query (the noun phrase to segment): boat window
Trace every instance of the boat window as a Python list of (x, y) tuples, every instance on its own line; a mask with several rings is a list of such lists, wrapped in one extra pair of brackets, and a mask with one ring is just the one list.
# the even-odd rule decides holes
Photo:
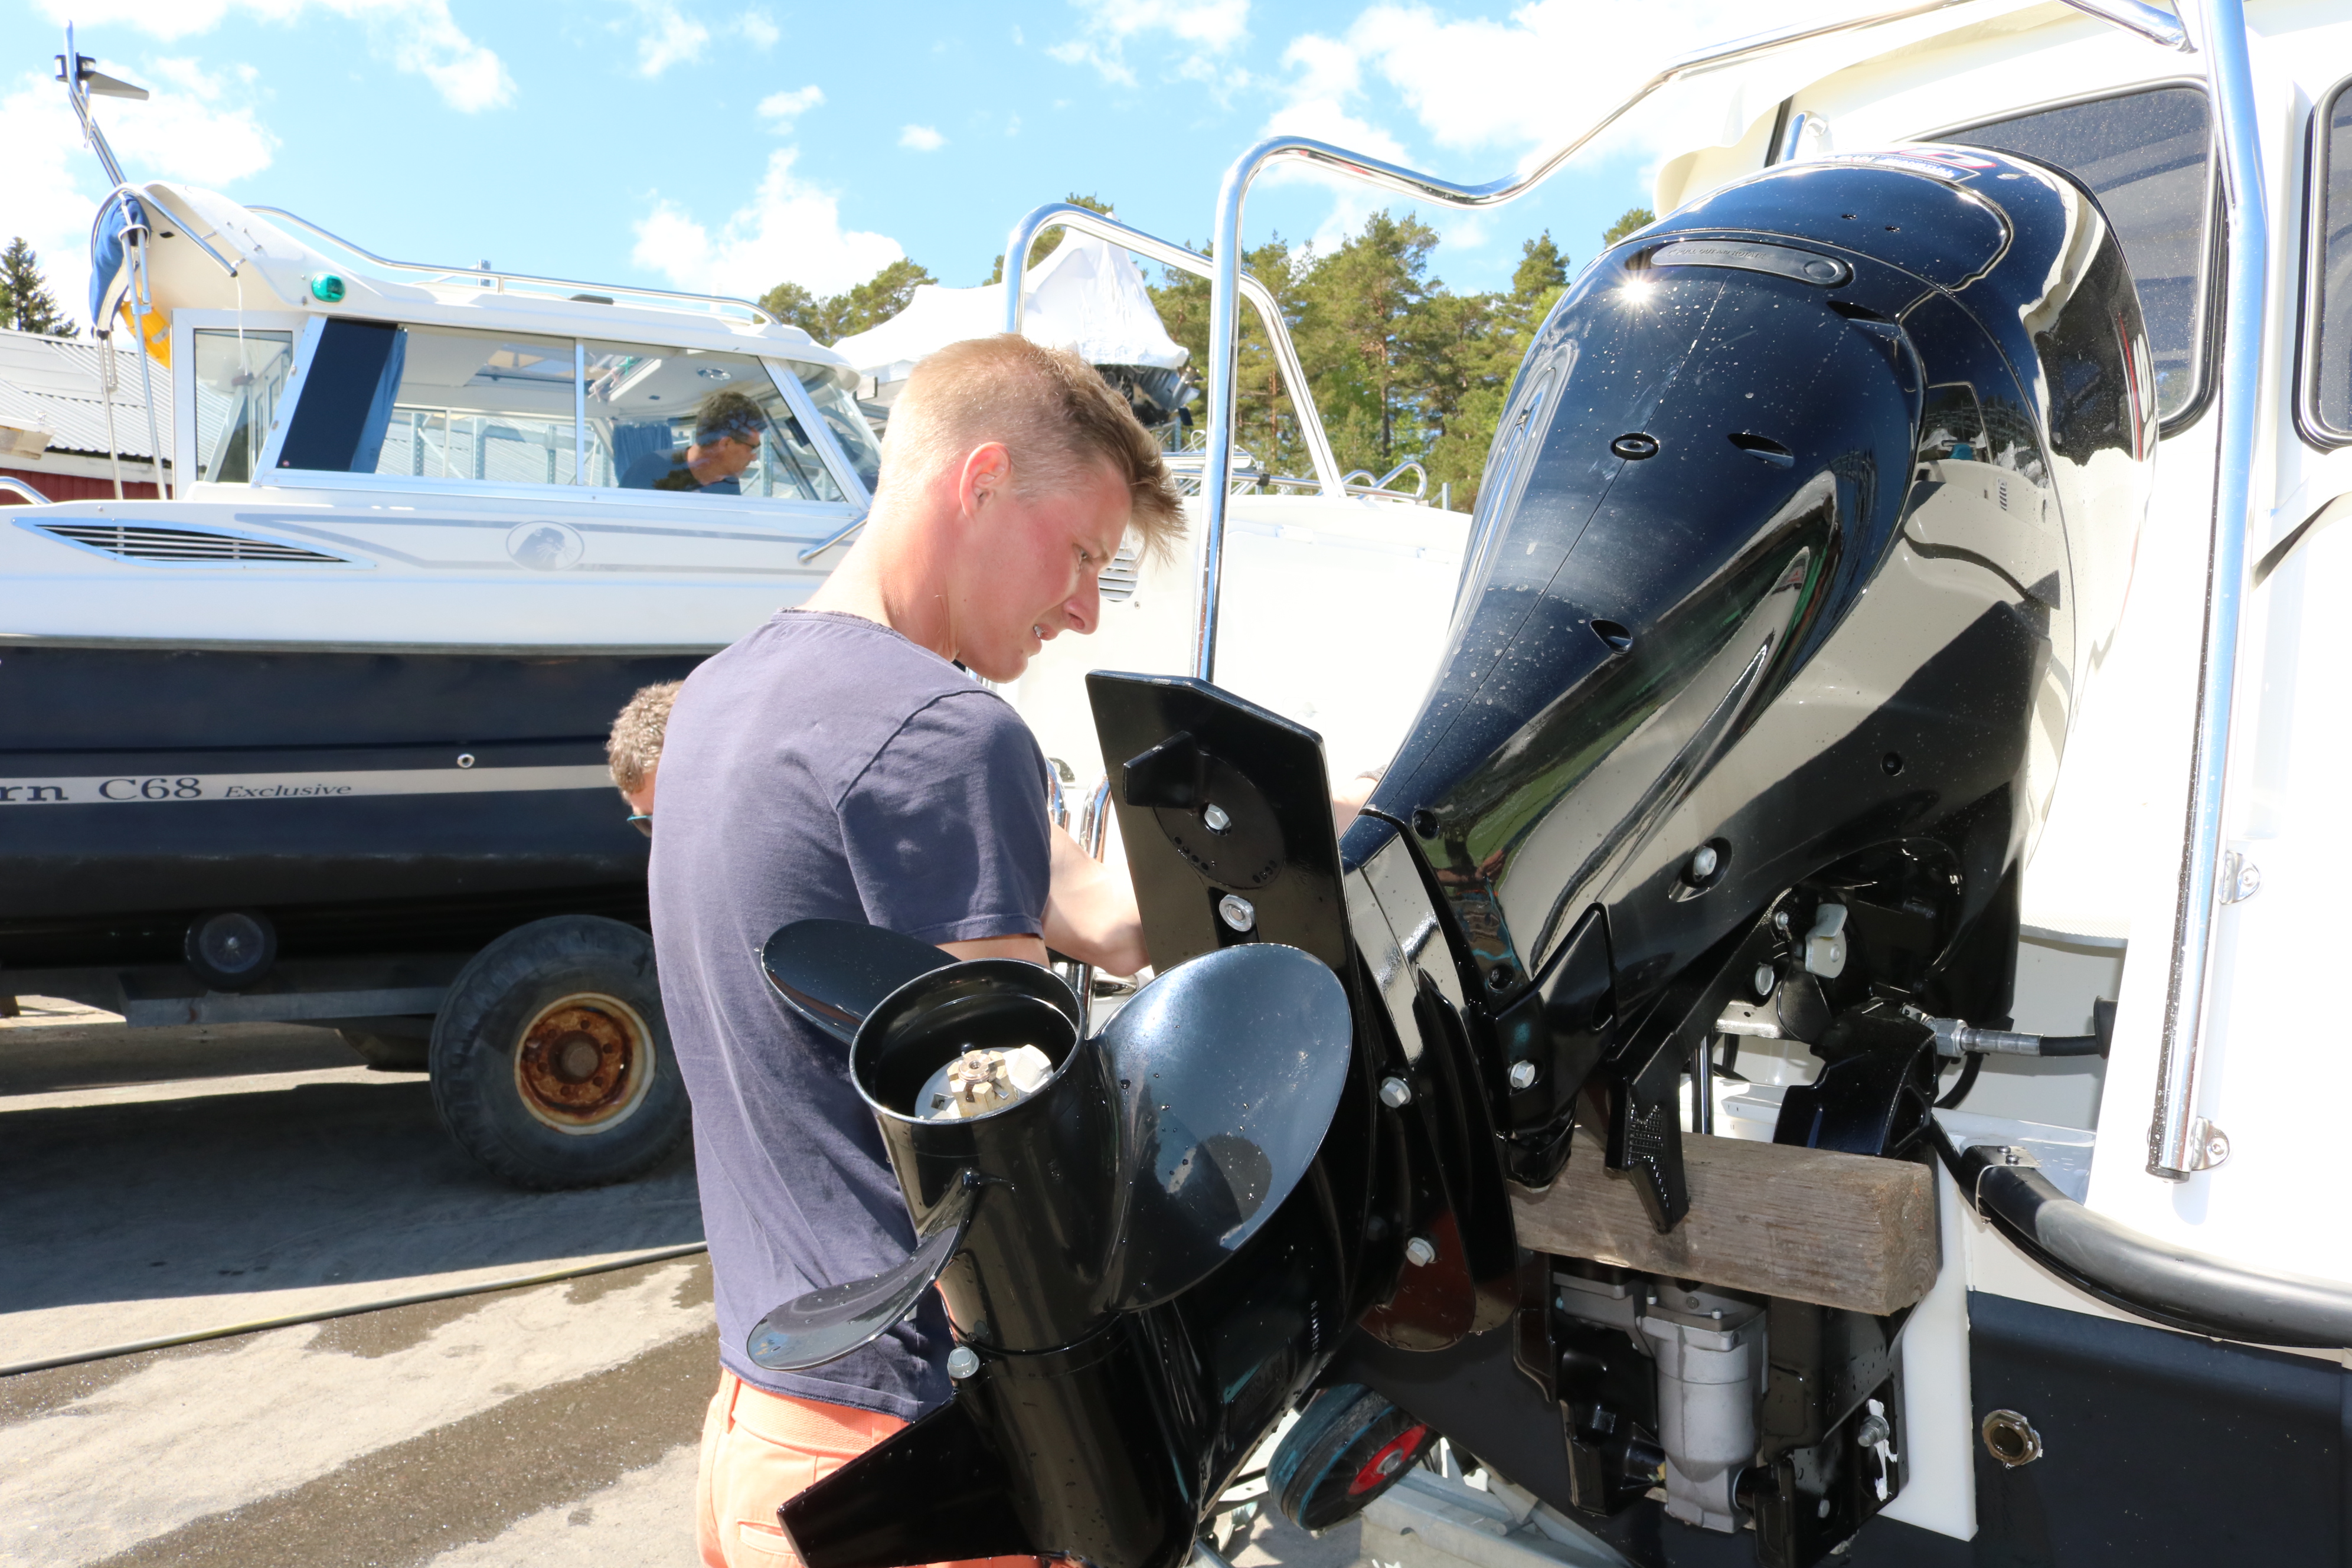
[(2205, 93), (2195, 87), (2174, 86), (2146, 89), (2011, 118), (1939, 135), (1937, 140), (2012, 153), (2063, 167), (2095, 192), (2116, 233), (2139, 294), (2156, 369), (2159, 416), (2168, 419), (2196, 403), (2205, 374), (2206, 318), (2211, 253), (2210, 125)]
[(2323, 429), (2337, 437), (2352, 436), (2352, 83), (2333, 94), (2317, 126), (2314, 178), (2317, 183), (2313, 212), (2317, 231), (2312, 237), (2317, 269), (2313, 284), (2316, 299), (2309, 354), (2313, 377), (2311, 409)]
[(390, 418), (372, 472), (516, 483), (570, 484), (574, 479), (574, 357), (571, 340), (404, 327), (404, 361), (399, 364)]
[(226, 483), (249, 483), (259, 446), (269, 429), (292, 360), (292, 333), (286, 331), (196, 331), (194, 335), (197, 481)]
[(871, 426), (833, 367), (793, 362), (790, 366), (870, 495), (877, 489), (880, 453)]
[(572, 341), (334, 319), (324, 323), (278, 465), (287, 468), (521, 483), (570, 484), (574, 479), (574, 353)]
[(587, 443), (586, 483), (625, 489), (828, 501), (845, 499), (796, 416), (758, 358), (739, 354), (662, 346), (592, 342), (585, 344)]

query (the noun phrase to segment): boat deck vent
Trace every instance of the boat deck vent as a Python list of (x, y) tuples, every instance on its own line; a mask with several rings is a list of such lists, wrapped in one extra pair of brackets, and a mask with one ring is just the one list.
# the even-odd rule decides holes
[(1135, 546), (1130, 543), (1122, 546), (1112, 562), (1100, 574), (1098, 579), (1100, 597), (1107, 602), (1125, 603), (1133, 597), (1139, 578), (1139, 561)]
[(234, 563), (352, 565), (348, 558), (271, 539), (189, 528), (108, 522), (75, 523), (58, 522), (38, 524), (37, 531), (67, 542), (131, 560), (152, 563)]

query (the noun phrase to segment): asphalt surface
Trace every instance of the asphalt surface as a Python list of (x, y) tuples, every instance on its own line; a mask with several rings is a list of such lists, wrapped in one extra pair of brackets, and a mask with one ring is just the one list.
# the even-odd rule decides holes
[[(691, 1505), (697, 1440), (717, 1369), (708, 1262), (697, 1257), (0, 1377), (0, 1565), (183, 1564), (500, 1568), (559, 1562), (579, 1568), (694, 1563)], [(589, 1193), (533, 1194), (505, 1188), (446, 1140), (421, 1075), (369, 1072), (331, 1032), (278, 1025), (137, 1031), (71, 1005), (25, 999), (25, 1016), (0, 1026), (0, 1365), (562, 1267), (700, 1237), (691, 1164), (685, 1154), (640, 1183)], [(1357, 1560), (1353, 1526), (1318, 1540), (1264, 1517), (1235, 1560), (1241, 1568), (1344, 1568)]]

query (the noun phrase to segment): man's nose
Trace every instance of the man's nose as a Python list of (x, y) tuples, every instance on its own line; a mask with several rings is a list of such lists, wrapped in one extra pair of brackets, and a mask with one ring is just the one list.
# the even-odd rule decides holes
[(1100, 595), (1098, 579), (1095, 574), (1084, 574), (1076, 591), (1065, 604), (1065, 613), (1072, 629), (1082, 635), (1090, 635), (1097, 627), (1099, 617)]

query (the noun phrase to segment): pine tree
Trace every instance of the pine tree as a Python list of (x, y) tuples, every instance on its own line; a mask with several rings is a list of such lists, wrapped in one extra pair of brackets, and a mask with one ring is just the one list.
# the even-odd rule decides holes
[[(1235, 441), (1268, 475), (1304, 476), (1310, 468), (1291, 396), (1255, 310), (1245, 302), (1241, 306), (1235, 383)], [(1209, 359), (1208, 334), (1211, 280), (1192, 274), (1165, 271), (1160, 285), (1147, 285), (1165, 331), (1189, 353), (1188, 374), (1194, 384), (1204, 384)], [(1297, 334), (1304, 309), (1299, 285), (1312, 266), (1311, 255), (1293, 249), (1278, 236), (1244, 255), (1244, 268), (1270, 291), (1286, 329)], [(1325, 395), (1309, 369), (1309, 384), (1318, 397)]]
[(1656, 221), (1656, 215), (1645, 206), (1632, 206), (1605, 230), (1602, 237), (1603, 247), (1612, 247), (1624, 237)]
[(17, 236), (0, 255), (0, 323), (15, 330), (68, 338), (75, 334), (76, 325), (58, 307), (39, 270), (36, 254), (24, 238)]
[(761, 298), (760, 305), (781, 322), (803, 328), (819, 342), (830, 344), (842, 338), (868, 329), (905, 310), (917, 286), (938, 282), (934, 275), (903, 256), (882, 268), (874, 277), (840, 294), (818, 298), (802, 285), (789, 281), (781, 283)]

